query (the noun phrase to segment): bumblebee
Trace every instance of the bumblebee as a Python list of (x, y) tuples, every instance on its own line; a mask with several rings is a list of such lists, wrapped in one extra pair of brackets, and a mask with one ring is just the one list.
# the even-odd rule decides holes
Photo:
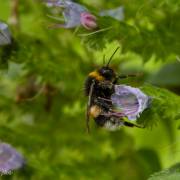
[(115, 72), (109, 65), (113, 57), (119, 48), (120, 47), (118, 47), (111, 56), (107, 64), (96, 70), (92, 72), (90, 72), (86, 80), (85, 81), (85, 95), (88, 96), (88, 100), (86, 114), (86, 125), (88, 133), (90, 129), (89, 126), (89, 121), (91, 116), (95, 121), (98, 126), (113, 130), (114, 129), (118, 129), (116, 128), (123, 125), (131, 127), (137, 126), (138, 128), (139, 126), (129, 122), (123, 120), (123, 114), (119, 113), (118, 112), (118, 117), (115, 112), (113, 112), (112, 106), (111, 95), (114, 93), (115, 89), (114, 89), (119, 79), (137, 76), (132, 74), (130, 75), (124, 75), (120, 76), (115, 73)]

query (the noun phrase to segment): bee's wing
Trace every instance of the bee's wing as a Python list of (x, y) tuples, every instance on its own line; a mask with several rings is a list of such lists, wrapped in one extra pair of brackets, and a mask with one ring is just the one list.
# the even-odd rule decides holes
[(89, 114), (89, 110), (91, 105), (91, 100), (94, 87), (95, 82), (93, 81), (90, 87), (90, 89), (89, 93), (87, 106), (86, 115), (86, 124), (87, 132), (89, 133), (90, 132), (89, 121), (90, 118)]
[(143, 93), (140, 89), (131, 87), (130, 86), (120, 85), (115, 85), (115, 92), (116, 93), (112, 94), (111, 98), (113, 106), (113, 110), (117, 113), (116, 114), (120, 113), (124, 114), (124, 116), (128, 117), (129, 120), (136, 120), (140, 113), (141, 113), (149, 106), (150, 98), (150, 97)]

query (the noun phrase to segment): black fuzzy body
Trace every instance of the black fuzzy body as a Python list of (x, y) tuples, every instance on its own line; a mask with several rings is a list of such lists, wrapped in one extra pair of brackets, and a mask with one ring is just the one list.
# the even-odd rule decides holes
[(112, 95), (114, 91), (114, 87), (110, 81), (99, 81), (94, 78), (89, 76), (86, 80), (85, 82), (85, 86), (84, 88), (86, 97), (87, 95), (88, 97), (90, 90), (91, 86), (93, 82), (95, 83), (93, 89), (93, 91), (92, 96), (105, 98), (108, 99), (109, 99), (111, 95)]
[[(101, 108), (102, 112), (107, 114), (111, 108), (112, 107), (111, 96), (114, 92), (114, 84), (115, 74), (113, 70), (111, 69), (110, 73), (107, 75), (106, 73), (106, 76), (102, 74), (103, 69), (101, 69), (98, 71), (101, 77), (103, 77), (103, 80), (98, 80), (99, 78), (98, 79), (99, 75), (96, 79), (96, 77), (88, 76), (85, 82), (85, 88), (84, 86), (85, 91), (85, 95), (87, 96), (90, 94), (90, 90), (92, 83), (94, 84), (92, 93), (91, 97), (90, 108), (95, 105)], [(98, 126), (103, 127), (108, 120), (109, 122), (109, 117), (106, 116), (102, 114), (101, 114), (97, 117), (93, 117), (95, 121)]]
[[(91, 98), (91, 101), (90, 106), (92, 106), (96, 105), (101, 108), (104, 113), (108, 113), (109, 109), (113, 106), (112, 105), (111, 101), (107, 101), (110, 100), (111, 96), (114, 92), (114, 85), (107, 81), (98, 81), (95, 79), (91, 77), (88, 77), (85, 82), (85, 95), (88, 96), (90, 89), (91, 85), (93, 82), (95, 83), (94, 86)], [(109, 117), (107, 117), (103, 115), (99, 115), (98, 117), (94, 117), (95, 123), (96, 121), (97, 126), (103, 127), (105, 123), (109, 120)]]

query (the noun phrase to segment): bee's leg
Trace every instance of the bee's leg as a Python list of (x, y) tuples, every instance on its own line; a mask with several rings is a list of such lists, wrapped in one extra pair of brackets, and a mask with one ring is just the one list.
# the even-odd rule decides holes
[(124, 75), (120, 75), (116, 77), (113, 83), (116, 84), (119, 78), (120, 79), (125, 79), (131, 77), (135, 77), (142, 76), (142, 74), (140, 73), (136, 73), (138, 74), (130, 74)]
[(100, 100), (107, 101), (108, 102), (112, 102), (112, 100), (110, 99), (99, 97), (97, 98)]
[(113, 87), (113, 83), (112, 83), (108, 81), (102, 81), (98, 83), (99, 87), (100, 87), (105, 90), (108, 89), (112, 89)]
[(121, 75), (117, 77), (120, 79), (125, 79), (131, 77), (137, 77), (141, 75), (142, 74), (128, 74), (126, 75)]
[(111, 110), (111, 105), (108, 103), (104, 101), (97, 99), (99, 100), (95, 101), (95, 103), (96, 105), (101, 107), (107, 110), (108, 112), (110, 108)]
[(107, 101), (103, 98), (99, 98), (98, 96), (98, 100), (95, 101), (96, 105), (97, 105), (107, 110), (108, 111), (112, 108), (111, 103), (110, 105), (111, 100)]
[(130, 122), (124, 121), (124, 125), (130, 127), (135, 127), (142, 128), (146, 128), (143, 126), (139, 126), (141, 125), (134, 124)]
[(86, 124), (87, 132), (89, 133), (90, 132), (89, 121), (90, 117), (89, 116), (89, 110), (91, 105), (92, 99), (93, 90), (95, 82), (93, 81), (91, 85), (89, 94), (88, 99), (88, 101), (86, 113)]

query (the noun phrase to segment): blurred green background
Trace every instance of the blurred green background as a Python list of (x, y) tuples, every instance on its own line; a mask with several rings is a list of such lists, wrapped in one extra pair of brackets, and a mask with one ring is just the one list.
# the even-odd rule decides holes
[[(109, 30), (91, 35), (85, 35), (91, 33), (82, 28), (76, 29), (49, 29), (48, 25), (53, 21), (47, 17), (49, 11), (40, 1), (32, 0), (19, 0), (19, 25), (9, 24), (14, 40), (13, 45), (0, 47), (0, 139), (15, 146), (25, 156), (27, 165), (22, 169), (7, 176), (1, 176), (2, 179), (29, 179), (42, 180), (46, 179), (81, 180), (142, 180), (147, 179), (154, 173), (171, 167), (180, 162), (180, 133), (179, 129), (180, 109), (180, 25), (180, 3), (176, 0), (120, 0), (108, 1), (102, 0), (76, 1), (89, 7), (94, 13), (98, 13), (101, 9), (110, 9), (123, 5), (125, 10), (125, 19), (122, 23), (109, 18), (99, 18), (99, 28), (113, 27)], [(91, 135), (87, 134), (85, 130), (85, 112), (87, 99), (83, 93), (84, 81), (89, 72), (102, 65), (103, 55), (110, 56), (118, 45), (122, 49), (115, 55), (112, 65), (118, 73), (126, 74), (131, 73), (144, 73), (141, 77), (133, 78), (120, 82), (134, 86), (142, 87), (146, 93), (155, 98), (150, 110), (144, 113), (139, 121), (148, 125), (144, 129), (129, 128), (125, 127), (118, 131), (112, 132), (97, 128), (92, 119), (91, 124)], [(12, 13), (11, 0), (0, 0), (0, 20), (8, 23)], [(150, 177), (154, 179), (179, 179), (179, 168), (176, 172), (172, 176), (167, 173), (162, 177)]]

